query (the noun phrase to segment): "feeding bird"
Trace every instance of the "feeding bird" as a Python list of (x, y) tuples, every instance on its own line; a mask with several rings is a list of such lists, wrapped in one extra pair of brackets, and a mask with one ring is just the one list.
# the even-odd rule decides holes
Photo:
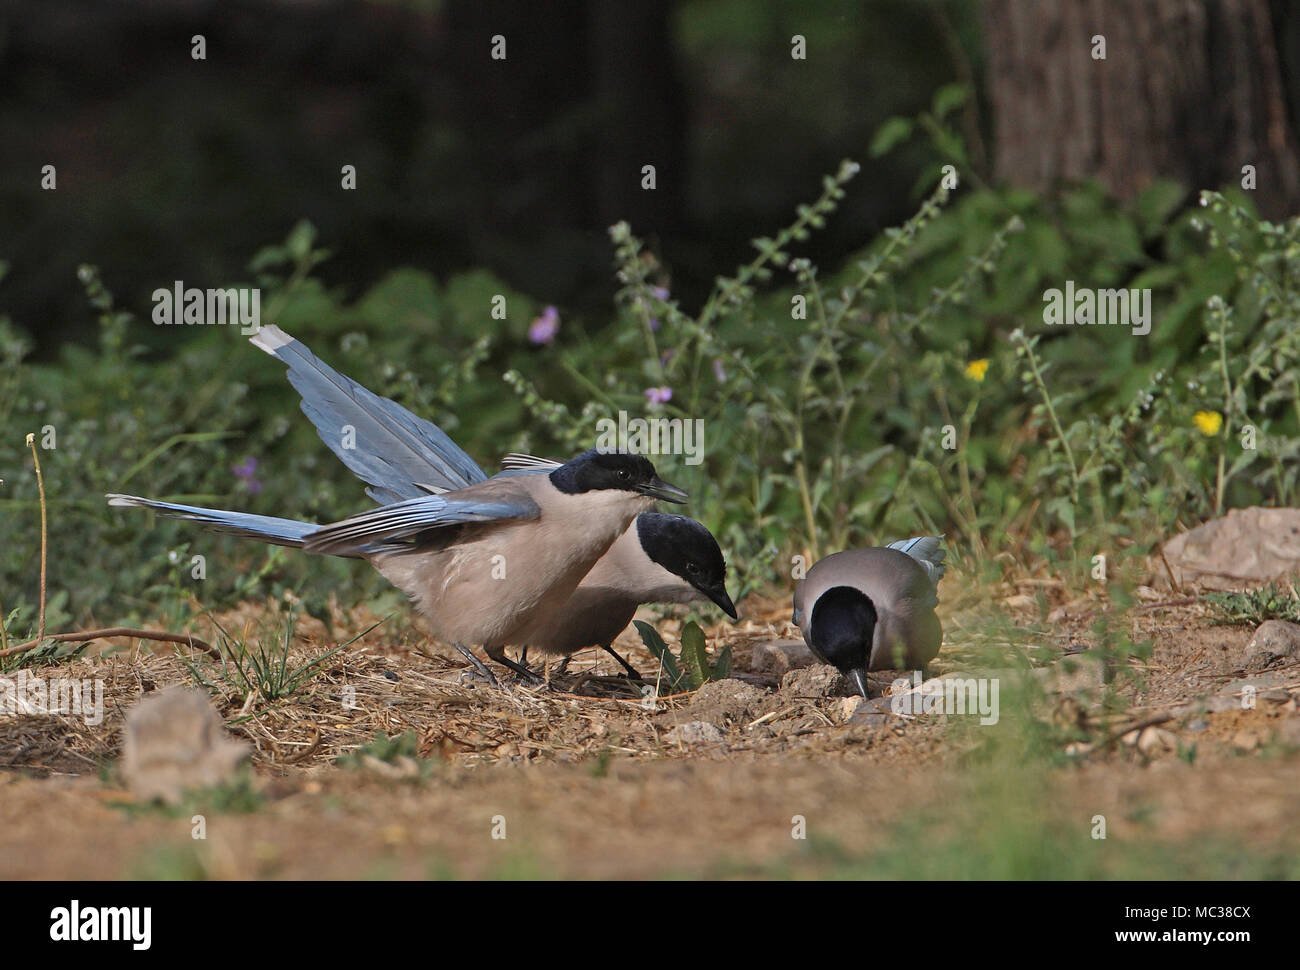
[(813, 654), (849, 676), (864, 698), (868, 697), (865, 675), (868, 670), (924, 668), (938, 653), (942, 636), (941, 624), (934, 611), (938, 604), (937, 585), (945, 571), (940, 537), (916, 537), (880, 547), (842, 551), (816, 562), (795, 590), (793, 620)]
[[(126, 496), (111, 496), (111, 504), (149, 507), (164, 514), (194, 520), (220, 530), (318, 552), (367, 558), (391, 581), (411, 594), (440, 637), (451, 631), (433, 622), (431, 612), (447, 605), (421, 591), (420, 572), (432, 563), (413, 554), (409, 538), (402, 549), (387, 548), (393, 526), (409, 531), (432, 497), (463, 498), (471, 488), (532, 489), (564, 467), (557, 461), (510, 455), (503, 472), (491, 479), (441, 429), (329, 368), (300, 342), (274, 326), (262, 326), (251, 342), (288, 365), (288, 377), (301, 396), (301, 406), (328, 447), (368, 486), (367, 493), (384, 506), (329, 528), (308, 541), (317, 526), (285, 519), (183, 506)], [(609, 645), (631, 618), (631, 611), (611, 633), (613, 620), (628, 611), (628, 603), (709, 598), (735, 618), (735, 611), (725, 589), (725, 565), (715, 540), (702, 525), (684, 517), (647, 512), (633, 520), (610, 549), (608, 563), (603, 558), (568, 600), (548, 599), (546, 606), (531, 613), (536, 647), (547, 653), (568, 653), (586, 646), (601, 646), (634, 675), (635, 671)], [(526, 668), (504, 658), (504, 643), (493, 643), (488, 655), (522, 674), (533, 676)], [(570, 522), (577, 534), (591, 534), (596, 522)], [(507, 642), (520, 645), (532, 642), (515, 632)], [(446, 525), (438, 542), (453, 546)], [(503, 559), (507, 574), (519, 564)], [(491, 586), (483, 592), (490, 596), (500, 590)]]
[(708, 598), (734, 620), (738, 615), (725, 586), (725, 561), (715, 538), (705, 526), (685, 516), (648, 512), (642, 513), (589, 572), (561, 610), (555, 612), (520, 636), (523, 643), (546, 654), (564, 657), (588, 646), (597, 646), (613, 656), (634, 679), (641, 676), (611, 645), (632, 620), (637, 608), (645, 602), (687, 602)]

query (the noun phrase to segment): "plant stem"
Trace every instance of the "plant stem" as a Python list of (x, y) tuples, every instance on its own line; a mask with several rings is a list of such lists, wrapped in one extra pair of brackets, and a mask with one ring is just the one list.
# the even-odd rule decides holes
[(26, 443), (32, 451), (38, 487), (41, 517), (40, 571), (38, 627), (37, 642), (43, 640), (45, 635), (46, 615), (47, 529), (47, 511), (42, 472), (36, 447), (34, 433), (27, 433)]
[(1030, 342), (1021, 334), (1019, 338), (1031, 368), (1031, 373), (1043, 399), (1055, 433), (1062, 446), (1070, 468), (1072, 477), (1071, 498), (1072, 502), (1077, 505), (1080, 484), (1078, 468), (1068, 441), (1061, 425), (1052, 400)]

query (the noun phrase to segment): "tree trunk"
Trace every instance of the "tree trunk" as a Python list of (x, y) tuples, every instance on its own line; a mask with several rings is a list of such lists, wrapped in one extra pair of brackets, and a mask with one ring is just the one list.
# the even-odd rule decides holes
[[(1300, 207), (1300, 163), (1286, 105), (1276, 39), (1266, 0), (988, 0), (985, 7), (989, 88), (994, 116), (996, 177), (1015, 185), (1042, 189), (1056, 181), (1095, 177), (1117, 196), (1130, 197), (1158, 178), (1171, 178), (1193, 189), (1217, 188), (1226, 183), (1241, 184), (1243, 165), (1254, 165), (1257, 176), (1255, 199), (1262, 213), (1275, 217)], [(1105, 37), (1105, 59), (1093, 59), (1094, 36)]]

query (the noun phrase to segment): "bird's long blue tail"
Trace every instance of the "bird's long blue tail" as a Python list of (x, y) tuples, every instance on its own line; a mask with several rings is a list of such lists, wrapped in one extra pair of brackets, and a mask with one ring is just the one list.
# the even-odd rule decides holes
[(121, 494), (108, 494), (109, 506), (150, 509), (166, 516), (197, 522), (215, 531), (251, 538), (274, 544), (296, 548), (303, 548), (305, 537), (320, 527), (311, 523), (241, 512), (218, 510), (165, 502)]

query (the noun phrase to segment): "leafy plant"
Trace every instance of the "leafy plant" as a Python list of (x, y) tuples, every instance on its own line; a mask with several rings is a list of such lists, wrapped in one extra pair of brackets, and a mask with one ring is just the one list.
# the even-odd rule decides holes
[[(212, 622), (219, 632), (217, 648), (223, 657), (215, 676), (246, 697), (258, 696), (265, 703), (272, 703), (292, 697), (323, 670), (327, 661), (378, 626), (380, 621), (343, 643), (303, 663), (292, 663), (290, 659), (296, 625), (296, 614), (291, 606), (283, 622), (281, 632), (273, 639), (263, 636), (254, 642), (232, 636), (214, 618)], [(206, 689), (215, 689), (207, 674), (211, 674), (212, 662), (184, 660), (195, 680)]]
[(637, 619), (634, 623), (643, 643), (660, 662), (665, 680), (660, 686), (660, 693), (695, 690), (710, 680), (726, 679), (731, 669), (731, 645), (724, 646), (716, 661), (711, 661), (707, 651), (705, 634), (698, 624), (692, 621), (685, 624), (681, 636), (680, 656), (675, 657), (653, 626)]
[(1206, 593), (1204, 599), (1214, 610), (1218, 622), (1231, 625), (1244, 624), (1257, 625), (1271, 619), (1300, 622), (1300, 598), (1297, 594), (1294, 585), (1284, 586), (1270, 582), (1263, 586), (1247, 590)]

